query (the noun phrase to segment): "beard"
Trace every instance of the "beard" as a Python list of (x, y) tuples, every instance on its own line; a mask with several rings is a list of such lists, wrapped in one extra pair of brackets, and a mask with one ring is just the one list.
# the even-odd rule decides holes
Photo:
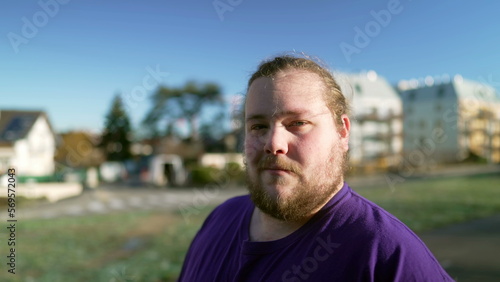
[[(255, 205), (263, 212), (279, 220), (290, 222), (303, 220), (311, 216), (314, 211), (324, 205), (339, 188), (343, 181), (343, 177), (348, 168), (348, 154), (338, 146), (334, 146), (331, 151), (326, 163), (318, 163), (307, 176), (297, 165), (283, 157), (272, 155), (268, 155), (264, 157), (258, 162), (256, 172), (253, 176), (249, 171), (247, 164), (246, 168), (247, 184), (251, 198)], [(264, 169), (272, 166), (276, 166), (291, 172), (291, 176), (273, 176), (268, 184), (273, 185), (288, 186), (286, 195), (275, 190), (271, 191), (265, 188), (263, 177)], [(298, 178), (296, 179), (289, 179), (289, 177)]]

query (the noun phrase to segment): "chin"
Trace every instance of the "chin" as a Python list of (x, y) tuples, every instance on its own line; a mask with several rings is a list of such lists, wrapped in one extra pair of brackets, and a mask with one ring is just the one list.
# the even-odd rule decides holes
[(275, 197), (286, 198), (291, 195), (293, 190), (294, 190), (296, 185), (292, 184), (288, 180), (287, 183), (278, 183), (260, 182), (264, 185), (260, 185), (266, 190), (270, 196)]

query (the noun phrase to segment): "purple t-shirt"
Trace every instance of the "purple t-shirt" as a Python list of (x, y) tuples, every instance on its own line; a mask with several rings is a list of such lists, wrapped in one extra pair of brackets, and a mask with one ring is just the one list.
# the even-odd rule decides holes
[(400, 221), (386, 211), (354, 192), (348, 185), (344, 184), (343, 188), (314, 216), (304, 225), (287, 237), (273, 241), (263, 242), (253, 242), (249, 240), (249, 229), (251, 217), (255, 206), (248, 195), (232, 198), (216, 208), (208, 217), (194, 239), (186, 256), (179, 281), (342, 281), (453, 281), (424, 244), (413, 232)]

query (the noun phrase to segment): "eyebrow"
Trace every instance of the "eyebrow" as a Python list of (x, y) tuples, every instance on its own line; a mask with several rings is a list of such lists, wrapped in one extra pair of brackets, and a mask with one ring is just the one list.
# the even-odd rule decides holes
[[(271, 116), (274, 117), (293, 116), (297, 116), (307, 114), (312, 114), (307, 111), (282, 111), (280, 112), (276, 112)], [(247, 120), (245, 121), (257, 120), (261, 120), (266, 119), (269, 117), (267, 115), (261, 114), (253, 114), (255, 115), (251, 115), (245, 119)]]

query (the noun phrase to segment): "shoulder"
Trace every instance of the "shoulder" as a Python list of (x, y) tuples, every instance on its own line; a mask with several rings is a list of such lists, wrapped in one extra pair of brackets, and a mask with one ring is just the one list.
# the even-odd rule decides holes
[(352, 194), (350, 206), (352, 210), (350, 222), (355, 229), (368, 241), (379, 246), (379, 251), (386, 255), (391, 255), (397, 248), (404, 248), (414, 250), (423, 250), (427, 252), (427, 247), (414, 232), (401, 221), (383, 208), (352, 191)]
[(218, 206), (213, 210), (212, 214), (219, 214), (236, 213), (239, 211), (245, 210), (253, 206), (253, 204), (251, 200), (249, 195), (243, 195), (241, 196), (237, 196), (229, 199), (224, 202)]
[(237, 196), (229, 199), (222, 203), (222, 204), (218, 207), (223, 209), (228, 208), (240, 208), (245, 207), (252, 204), (252, 202), (249, 195), (240, 195), (242, 196)]
[(351, 234), (350, 238), (360, 243), (356, 248), (363, 254), (366, 254), (366, 263), (370, 266), (372, 275), (400, 281), (413, 278), (426, 280), (430, 277), (437, 278), (441, 280), (449, 278), (436, 259), (421, 239), (409, 228), (402, 222), (393, 215), (374, 203), (368, 200), (351, 190), (351, 197), (347, 206), (348, 211), (345, 216), (345, 228), (346, 233)]
[(402, 222), (394, 216), (376, 204), (361, 196), (347, 186), (343, 192), (342, 200), (328, 209), (319, 221), (323, 231), (329, 234), (335, 234), (339, 241), (350, 242), (355, 241), (364, 243), (353, 246), (360, 250), (370, 248), (370, 252), (376, 250), (382, 254), (386, 252), (388, 256), (400, 245), (416, 248), (425, 246), (412, 230), (411, 230)]
[[(225, 202), (216, 207), (208, 216), (201, 227), (198, 231), (192, 243), (192, 248), (207, 249), (206, 243), (210, 242), (211, 247), (207, 247), (210, 249), (213, 248), (219, 244), (227, 244), (229, 239), (236, 235), (240, 237), (242, 229), (245, 225), (251, 206), (249, 202), (248, 196), (238, 196), (225, 201)], [(199, 242), (202, 245), (198, 245)]]
[(250, 199), (249, 195), (243, 195), (228, 199), (213, 210), (206, 219), (202, 227), (202, 230), (208, 226), (221, 225), (225, 228), (231, 226), (231, 223), (241, 222), (243, 220), (249, 209), (253, 208), (253, 204)]
[(240, 242), (243, 240), (245, 234), (244, 227), (248, 217), (249, 211), (252, 207), (251, 201), (248, 196), (239, 196), (227, 200), (214, 209), (205, 220), (202, 226), (198, 231), (190, 246), (184, 262), (179, 281), (225, 280), (220, 277), (225, 277), (231, 273), (220, 270), (235, 266), (239, 262), (238, 258)]
[(355, 222), (358, 226), (363, 227), (368, 234), (385, 237), (388, 236), (392, 239), (397, 238), (409, 239), (408, 236), (414, 239), (418, 239), (414, 232), (396, 217), (381, 207), (351, 190), (351, 196), (349, 206), (351, 210), (350, 216), (352, 216), (351, 220)]

